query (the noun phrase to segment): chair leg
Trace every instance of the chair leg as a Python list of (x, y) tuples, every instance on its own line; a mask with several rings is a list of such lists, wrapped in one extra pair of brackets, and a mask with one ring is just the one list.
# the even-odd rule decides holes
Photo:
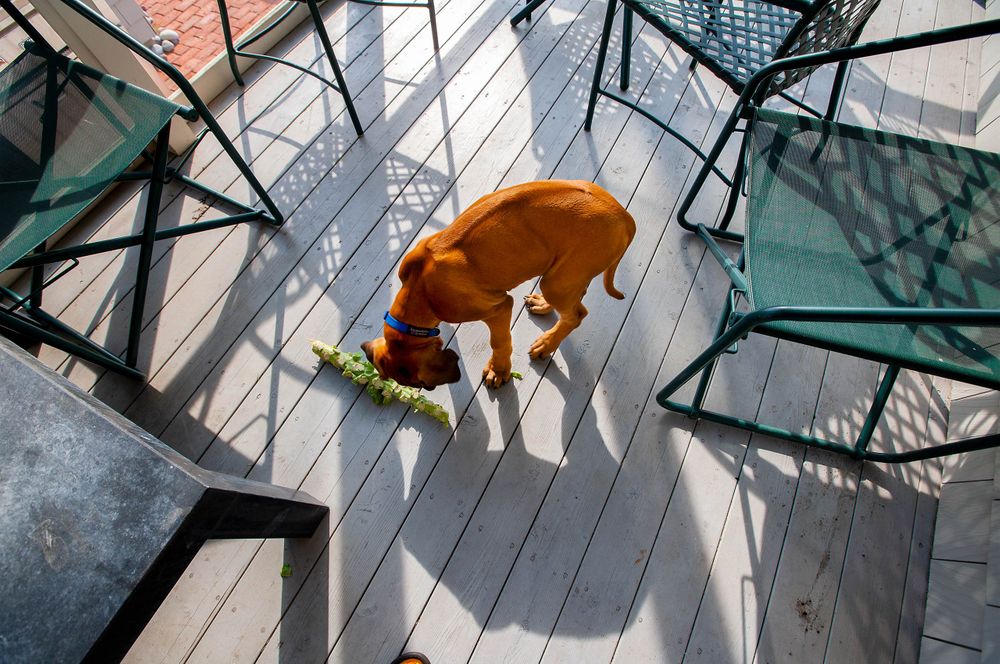
[(842, 61), (837, 68), (833, 85), (832, 84), (827, 110), (823, 118), (831, 122), (835, 119), (842, 96), (844, 86), (849, 66), (849, 61)]
[[(701, 411), (714, 372), (722, 353), (718, 353), (714, 358), (702, 371), (698, 383), (695, 394), (692, 400), (691, 407), (696, 411)], [(713, 338), (713, 340), (718, 340), (726, 330), (732, 310), (731, 300), (728, 294), (725, 298), (722, 310), (718, 320)]]
[(138, 357), (138, 350), (150, 267), (163, 185), (165, 180), (168, 155), (170, 123), (167, 123), (157, 136), (152, 174), (147, 200), (135, 283), (126, 351), (125, 364), (135, 369)]
[(548, 0), (526, 0), (525, 7), (511, 18), (510, 23), (513, 26), (517, 26), (521, 21), (526, 20), (530, 21), (532, 18), (532, 13)]
[(630, 61), (634, 11), (627, 4), (623, 6), (623, 20), (622, 53), (620, 79), (620, 89), (624, 91), (628, 89), (630, 81)]
[[(686, 230), (697, 233), (698, 225), (688, 219), (688, 214), (710, 173), (720, 174), (716, 165), (722, 153), (735, 131), (744, 109), (743, 105), (738, 102), (709, 153), (705, 158), (677, 212), (678, 223)], [(729, 198), (722, 222), (727, 225), (735, 209), (740, 190), (740, 182), (739, 177), (734, 177), (726, 183), (730, 186)], [(743, 238), (742, 234), (719, 228), (706, 228), (713, 237), (741, 242)], [(737, 176), (742, 173), (742, 169), (738, 167)], [(738, 163), (742, 165), (742, 157)]]
[(887, 367), (861, 431), (855, 444), (856, 458), (863, 458), (867, 453), (867, 448), (879, 420), (880, 419), (899, 373), (899, 367), (891, 365)]
[(435, 53), (439, 50), (439, 42), (437, 25), (436, 20), (436, 12), (433, 0), (428, 0), (427, 5), (429, 12), (429, 17), (432, 36), (432, 41)]
[[(753, 328), (738, 324), (728, 327), (728, 319), (730, 311), (728, 298), (716, 328), (716, 334), (711, 344), (670, 381), (657, 395), (656, 400), (663, 407), (683, 413), (693, 417), (701, 417), (705, 412), (701, 407), (712, 373), (719, 358), (731, 348), (739, 339), (747, 334)], [(671, 401), (669, 398), (698, 373), (702, 374), (693, 404), (687, 405)]]
[[(30, 291), (30, 295), (29, 302), (31, 307), (37, 309), (42, 307), (42, 293), (44, 286), (44, 265), (38, 265), (31, 268)], [(44, 242), (35, 248), (35, 253), (42, 253), (46, 250)]]
[(207, 131), (211, 132), (227, 155), (238, 169), (266, 208), (270, 217), (262, 214), (262, 218), (273, 226), (279, 227), (284, 223), (284, 218), (265, 187), (258, 179), (242, 156), (236, 149), (207, 106), (192, 89), (188, 98), (198, 115), (205, 123)]
[(220, 14), (221, 23), (228, 60), (231, 71), (236, 82), (242, 88), (245, 84), (237, 66), (236, 51), (232, 35), (231, 26), (229, 19), (227, 6), (225, 0), (217, 0), (218, 7)]
[(307, 0), (310, 13), (315, 24), (315, 28), (331, 66), (339, 89), (343, 98), (353, 125), (358, 135), (362, 135), (364, 131), (356, 111), (345, 80), (335, 55), (321, 15), (315, 0)]
[(589, 99), (584, 128), (587, 132), (591, 130), (593, 117), (606, 59), (609, 40), (615, 14), (617, 0), (608, 0), (608, 4), (605, 22), (603, 28), (594, 75), (592, 87)]
[(27, 311), (32, 320), (26, 320), (22, 317), (0, 309), (0, 330), (10, 331), (21, 337), (52, 346), (90, 362), (138, 380), (144, 380), (144, 374), (131, 367), (126, 367), (121, 360), (102, 347), (62, 323), (42, 310), (31, 310)]

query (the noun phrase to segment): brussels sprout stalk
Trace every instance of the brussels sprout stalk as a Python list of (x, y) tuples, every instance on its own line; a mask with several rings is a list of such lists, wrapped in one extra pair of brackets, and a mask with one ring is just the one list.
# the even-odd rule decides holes
[(449, 413), (440, 405), (431, 401), (421, 394), (419, 389), (403, 386), (390, 379), (382, 379), (375, 368), (364, 356), (361, 352), (349, 353), (340, 350), (335, 346), (314, 340), (311, 343), (313, 352), (326, 362), (341, 370), (344, 376), (352, 380), (355, 384), (364, 385), (373, 402), (379, 405), (386, 405), (395, 399), (412, 406), (415, 410), (426, 413), (446, 426), (450, 426)]

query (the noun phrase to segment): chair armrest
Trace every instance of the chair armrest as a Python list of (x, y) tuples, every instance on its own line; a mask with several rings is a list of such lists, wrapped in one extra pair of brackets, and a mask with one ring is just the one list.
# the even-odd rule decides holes
[(885, 54), (1000, 33), (1000, 19), (992, 19), (964, 25), (947, 27), (923, 33), (901, 36), (838, 48), (830, 50), (775, 60), (762, 68), (751, 77), (741, 95), (740, 101), (746, 104), (761, 90), (772, 77), (784, 71), (810, 67), (816, 67), (832, 63)]
[(779, 321), (814, 322), (840, 322), (957, 325), (979, 325), (991, 327), (1000, 327), (1000, 309), (927, 308), (909, 307), (876, 308), (860, 307), (837, 307), (775, 306), (757, 310), (746, 314), (737, 314), (739, 320), (733, 327), (747, 328), (747, 331), (762, 324)]

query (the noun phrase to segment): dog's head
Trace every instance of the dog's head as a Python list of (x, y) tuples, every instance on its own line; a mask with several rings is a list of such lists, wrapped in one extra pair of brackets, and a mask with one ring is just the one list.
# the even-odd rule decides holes
[(443, 348), (443, 343), (439, 338), (423, 339), (415, 343), (381, 337), (371, 341), (362, 343), (361, 347), (382, 378), (390, 378), (402, 385), (430, 390), (438, 385), (457, 382), (461, 377), (458, 354), (453, 350)]

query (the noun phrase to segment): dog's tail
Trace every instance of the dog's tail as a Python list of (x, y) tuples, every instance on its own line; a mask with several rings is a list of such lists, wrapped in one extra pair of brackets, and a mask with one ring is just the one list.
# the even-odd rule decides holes
[(620, 300), (624, 299), (625, 295), (616, 288), (614, 284), (614, 281), (616, 270), (624, 254), (624, 251), (604, 272), (604, 286), (607, 293), (614, 298)]
[(636, 226), (634, 220), (626, 210), (622, 209), (623, 214), (622, 218), (626, 226), (625, 230), (628, 238), (618, 257), (604, 272), (604, 286), (607, 293), (612, 297), (619, 300), (625, 299), (625, 295), (615, 287), (614, 282), (616, 271), (636, 232)]

